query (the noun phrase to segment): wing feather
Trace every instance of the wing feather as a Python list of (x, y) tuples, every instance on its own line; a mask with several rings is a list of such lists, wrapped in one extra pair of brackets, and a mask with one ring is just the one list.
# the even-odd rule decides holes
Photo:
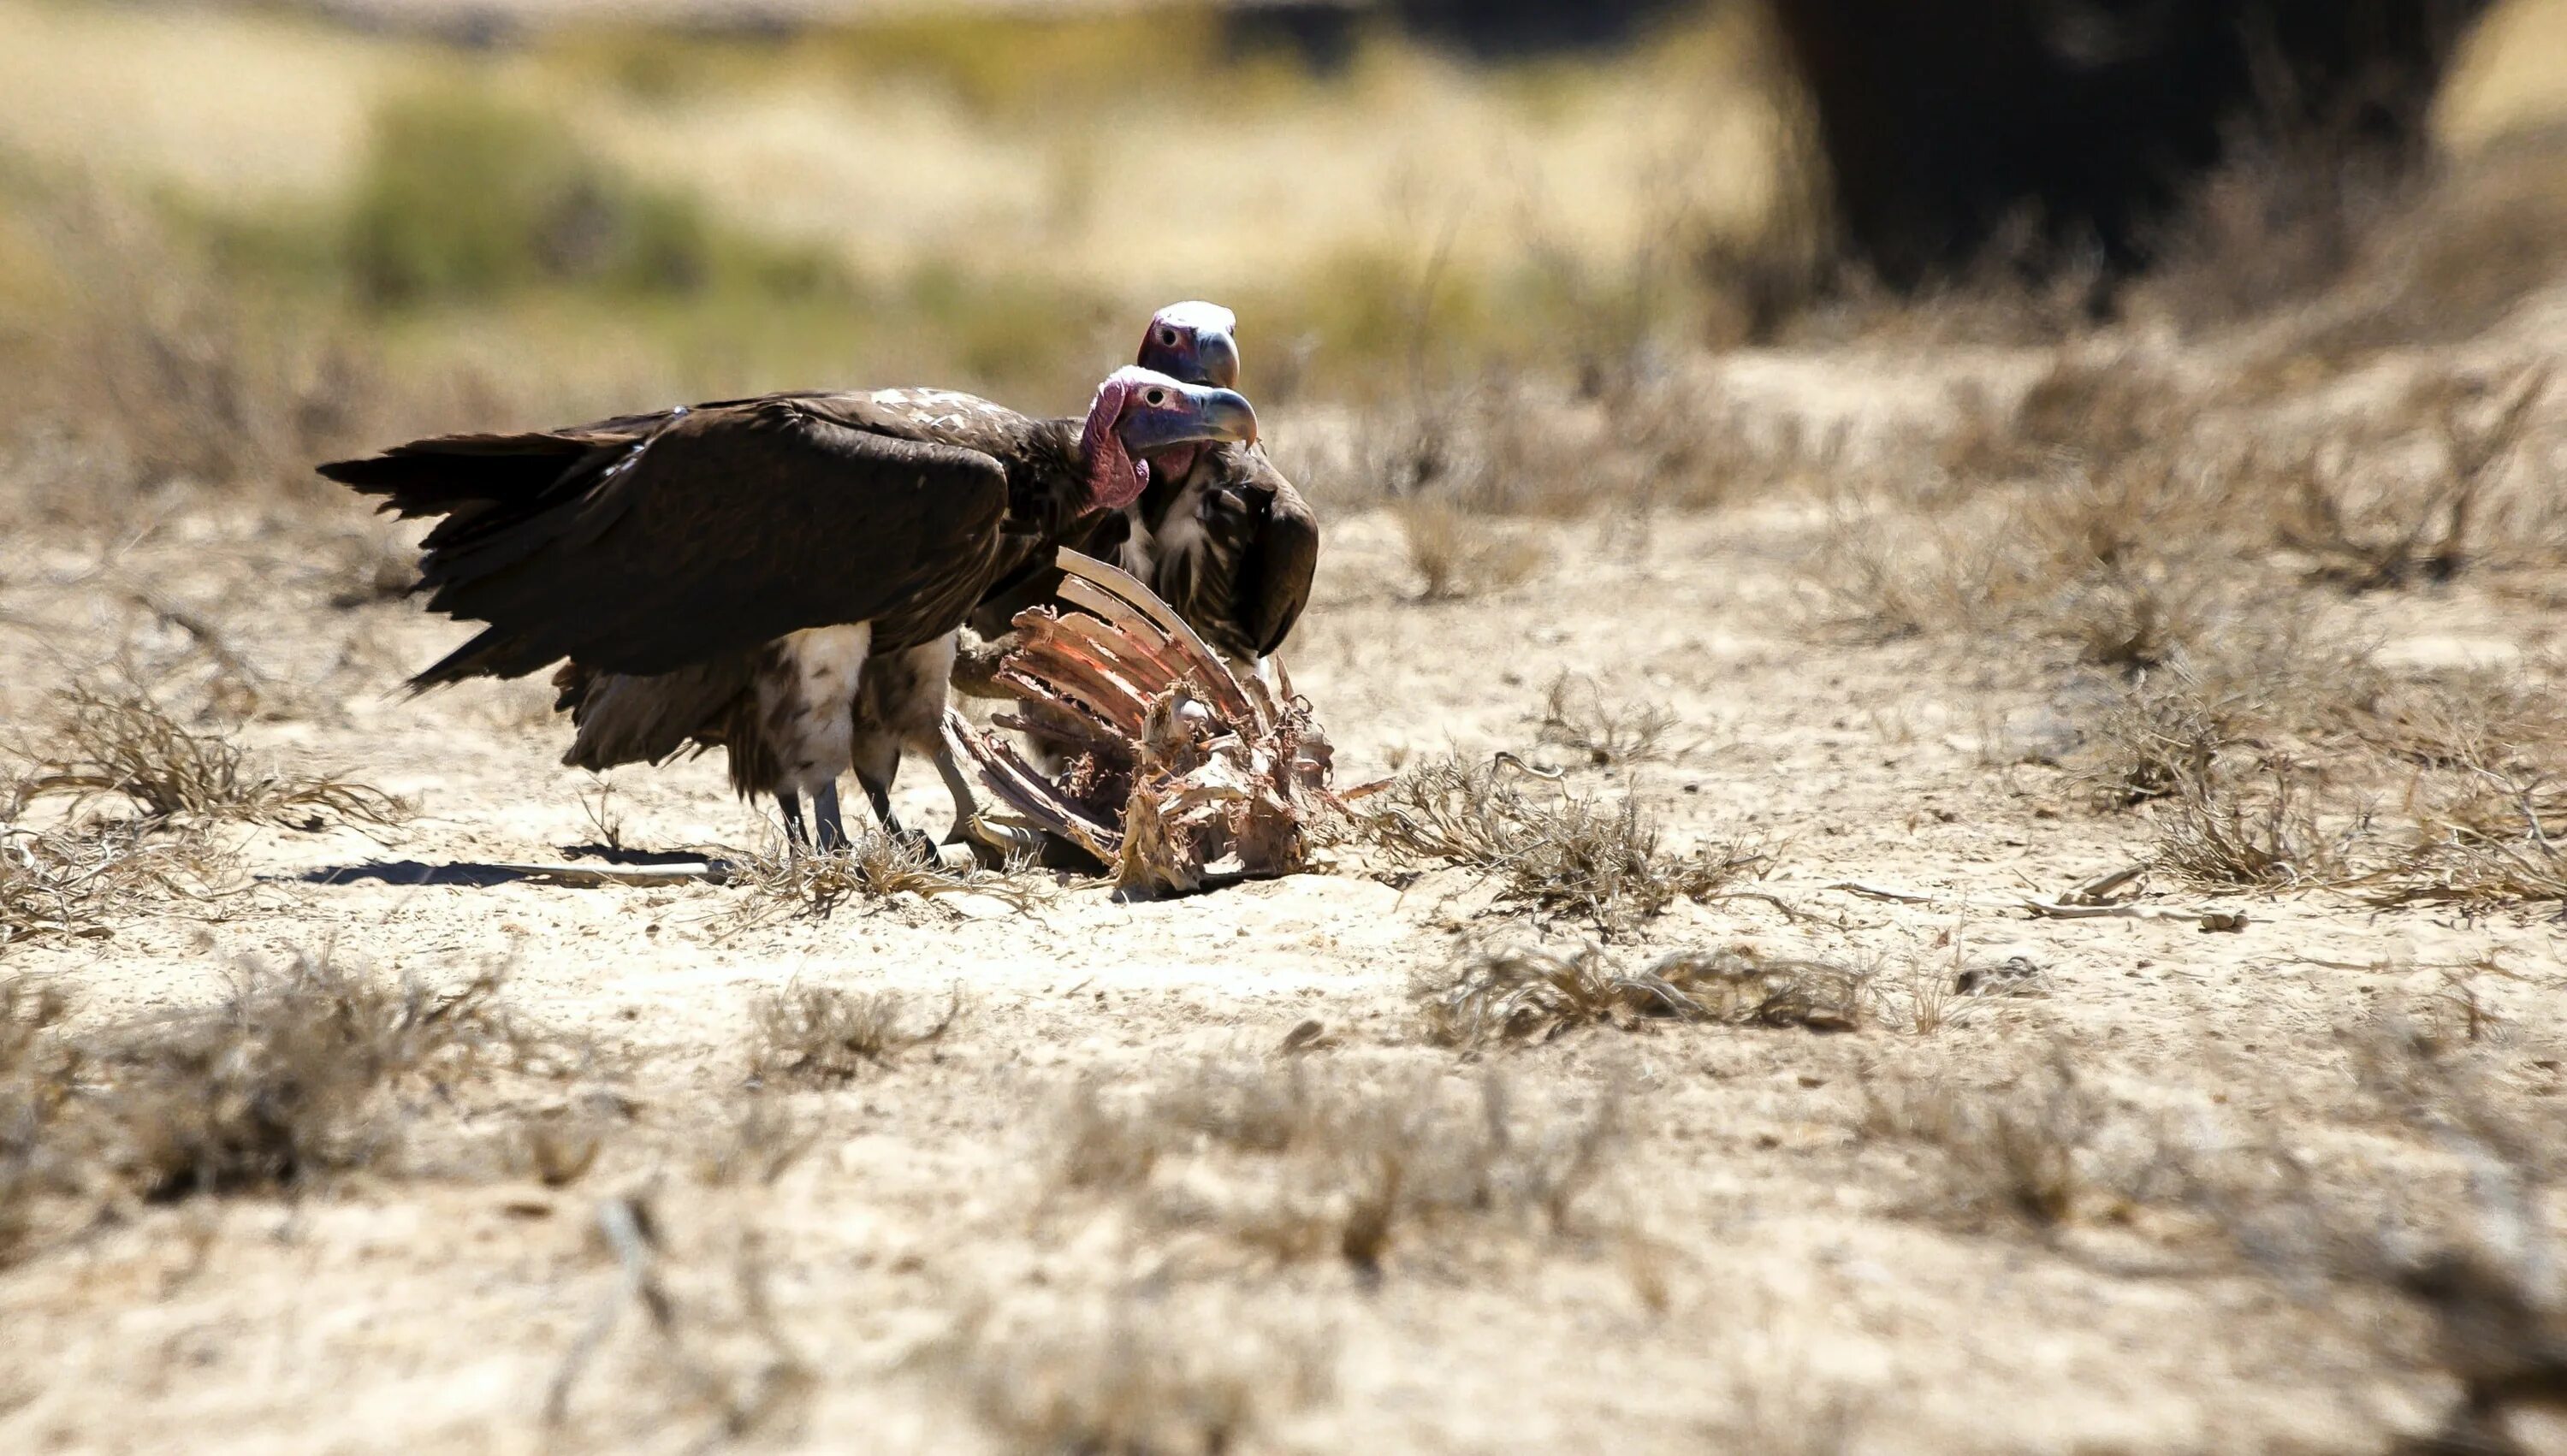
[(390, 498), (389, 510), (447, 515), (426, 540), (421, 581), (431, 609), (488, 626), (413, 682), (420, 689), (478, 675), (516, 677), (568, 657), (594, 673), (661, 674), (732, 654), (804, 628), (875, 621), (879, 645), (899, 646), (952, 630), (981, 595), (1007, 503), (1006, 468), (987, 450), (878, 433), (836, 397), (795, 395), (634, 418), (562, 433), (421, 441), (377, 458), (324, 467), (325, 474)]

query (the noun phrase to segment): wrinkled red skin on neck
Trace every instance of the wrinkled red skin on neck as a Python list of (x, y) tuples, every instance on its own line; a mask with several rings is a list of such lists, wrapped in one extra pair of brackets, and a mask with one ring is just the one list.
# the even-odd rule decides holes
[(1148, 485), (1150, 468), (1147, 462), (1132, 460), (1115, 431), (1131, 388), (1121, 381), (1109, 381), (1098, 393), (1082, 432), (1081, 442), (1087, 465), (1090, 509), (1117, 510), (1139, 497)]
[(1191, 472), (1200, 456), (1209, 446), (1197, 443), (1172, 446), (1146, 456), (1143, 462), (1150, 472), (1152, 478), (1181, 480)]

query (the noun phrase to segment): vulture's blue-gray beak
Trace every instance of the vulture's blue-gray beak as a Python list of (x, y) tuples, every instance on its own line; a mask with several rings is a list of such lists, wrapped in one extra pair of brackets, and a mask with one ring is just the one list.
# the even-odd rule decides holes
[(1221, 441), (1254, 442), (1259, 438), (1257, 419), (1253, 407), (1243, 395), (1228, 389), (1183, 384), (1172, 387), (1179, 399), (1166, 407), (1142, 409), (1128, 413), (1119, 432), (1126, 447), (1137, 454), (1146, 455), (1175, 445)]
[(1236, 340), (1227, 331), (1198, 331), (1196, 342), (1198, 361), (1202, 382), (1226, 390), (1236, 390), (1240, 379), (1241, 362)]

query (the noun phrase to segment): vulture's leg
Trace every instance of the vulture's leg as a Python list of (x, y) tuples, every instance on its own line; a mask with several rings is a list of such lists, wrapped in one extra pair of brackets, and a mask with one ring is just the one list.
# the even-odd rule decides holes
[(837, 784), (833, 781), (816, 792), (815, 799), (818, 849), (823, 854), (834, 854), (844, 849), (848, 843), (843, 824)]
[(901, 825), (891, 806), (889, 792), (897, 776), (905, 743), (933, 741), (943, 717), (949, 682), (955, 668), (957, 635), (949, 633), (930, 642), (869, 657), (860, 680), (853, 711), (852, 765), (882, 827), (895, 839), (931, 865), (940, 862), (934, 841)]
[(810, 846), (810, 832), (804, 818), (800, 796), (789, 787), (777, 791), (775, 796), (783, 821), (789, 852), (807, 851)]
[[(778, 799), (789, 805), (788, 820), (799, 821), (801, 795), (809, 794), (818, 804), (821, 820), (820, 850), (827, 852), (843, 847), (844, 837), (837, 810), (836, 780), (845, 770), (861, 679), (870, 657), (871, 625), (803, 630), (778, 641), (761, 658), (754, 680), (756, 722), (773, 757)], [(796, 835), (796, 843), (807, 847), (809, 840)]]

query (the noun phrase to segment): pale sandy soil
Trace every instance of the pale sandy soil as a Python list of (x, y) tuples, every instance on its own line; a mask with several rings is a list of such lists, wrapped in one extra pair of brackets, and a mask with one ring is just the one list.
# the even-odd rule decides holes
[[(2558, 1105), (2558, 926), (2532, 913), (2378, 912), (2349, 895), (2153, 896), (2245, 910), (2233, 935), (2173, 923), (2033, 921), (1952, 901), (2066, 887), (2145, 853), (2139, 819), (2095, 814), (2024, 746), (2058, 734), (2077, 687), (2033, 659), (1962, 644), (1873, 641), (1825, 619), (1807, 579), (1825, 511), (1788, 497), (1704, 515), (1553, 525), (1549, 568), (1496, 597), (1418, 604), (1395, 525), (1377, 513), (1331, 519), (1320, 591), (1289, 657), (1355, 783), (1432, 753), (1536, 748), (1542, 690), (1563, 669), (1678, 714), (1674, 760), (1569, 772), (1574, 792), (1635, 793), (1678, 845), (1753, 836), (1771, 853), (1770, 895), (1679, 908), (1624, 953), (1739, 944), (1877, 967), (1885, 1005), (1908, 1007), (1960, 967), (2028, 956), (2046, 995), (1954, 1001), (1938, 1028), (1889, 1010), (1863, 1030), (1591, 1028), (1531, 1049), (1462, 1053), (1425, 1042), (1410, 986), (1480, 938), (1575, 946), (1581, 928), (1500, 916), (1465, 874), (1399, 878), (1348, 852), (1328, 871), (1165, 904), (1125, 905), (1078, 885), (1023, 914), (989, 899), (869, 904), (742, 928), (746, 890), (470, 883), (475, 864), (552, 861), (598, 838), (537, 688), (478, 686), (412, 703), (390, 691), (455, 635), (403, 603), (331, 608), (312, 539), (197, 510), (111, 554), (20, 534), (0, 545), (0, 673), (12, 722), (121, 641), (148, 667), (186, 654), (121, 598), (141, 586), (215, 620), (269, 689), (248, 740), (296, 767), (337, 769), (418, 800), (418, 818), (381, 834), (257, 830), (241, 844), (251, 887), (218, 909), (122, 925), (113, 939), (10, 948), (0, 964), (74, 987), (85, 1025), (214, 1000), (240, 965), (309, 953), (441, 983), (504, 964), (511, 1005), (588, 1052), (572, 1073), (404, 1092), (414, 1137), (380, 1169), (310, 1192), (127, 1209), (0, 1273), (0, 1449), (19, 1451), (680, 1451), (724, 1445), (727, 1400), (749, 1449), (955, 1451), (1028, 1448), (1074, 1426), (993, 1418), (1046, 1398), (1170, 1411), (1203, 1390), (1252, 1412), (1236, 1450), (2362, 1451), (2433, 1422), (2453, 1387), (2424, 1361), (2420, 1316), (2391, 1299), (2282, 1277), (2236, 1257), (2197, 1220), (2152, 1208), (2085, 1208), (2053, 1231), (1954, 1211), (1934, 1154), (1866, 1131), (1866, 1087), (1954, 1082), (2001, 1098), (2054, 1060), (2197, 1148), (2267, 1138), (2389, 1187), (2450, 1163), (2419, 1134), (2356, 1120), (2340, 1028), (2436, 992), (2443, 969), (2495, 962), (2480, 990), (2506, 1019), (2496, 1070), (2522, 1109)], [(1274, 1159), (1171, 1158), (1142, 1187), (1065, 1188), (1062, 1119), (1082, 1081), (1115, 1095), (1183, 1080), (1197, 1064), (1282, 1065), (1285, 1033), (1316, 1019), (1330, 1037), (1293, 1061), (1315, 1085), (1467, 1106), (1500, 1077), (1521, 1137), (1557, 1134), (1618, 1094), (1621, 1133), (1565, 1220), (1491, 1212), (1395, 1226), (1376, 1279), (1329, 1255), (1281, 1261), (1205, 1210), (1291, 1192)], [(794, 981), (964, 999), (954, 1032), (836, 1088), (745, 1091), (751, 1000)], [(2465, 586), (2344, 605), (2392, 651), (2551, 650), (2567, 614)], [(613, 804), (628, 846), (692, 850), (772, 839), (707, 761), (617, 776)], [(656, 1336), (595, 1231), (598, 1209), (631, 1196), (653, 1212), (678, 1344)], [(750, 1102), (788, 1108), (817, 1141), (769, 1186), (702, 1171)], [(524, 1172), (522, 1129), (549, 1116), (608, 1129), (597, 1168), (559, 1189)], [(546, 1394), (601, 1310), (619, 1314), (548, 1427)], [(1744, 384), (1801, 389), (1811, 364), (1742, 364)], [(1852, 879), (1953, 898), (1894, 905), (1830, 888)], [(931, 775), (912, 770), (903, 807), (941, 826)]]

